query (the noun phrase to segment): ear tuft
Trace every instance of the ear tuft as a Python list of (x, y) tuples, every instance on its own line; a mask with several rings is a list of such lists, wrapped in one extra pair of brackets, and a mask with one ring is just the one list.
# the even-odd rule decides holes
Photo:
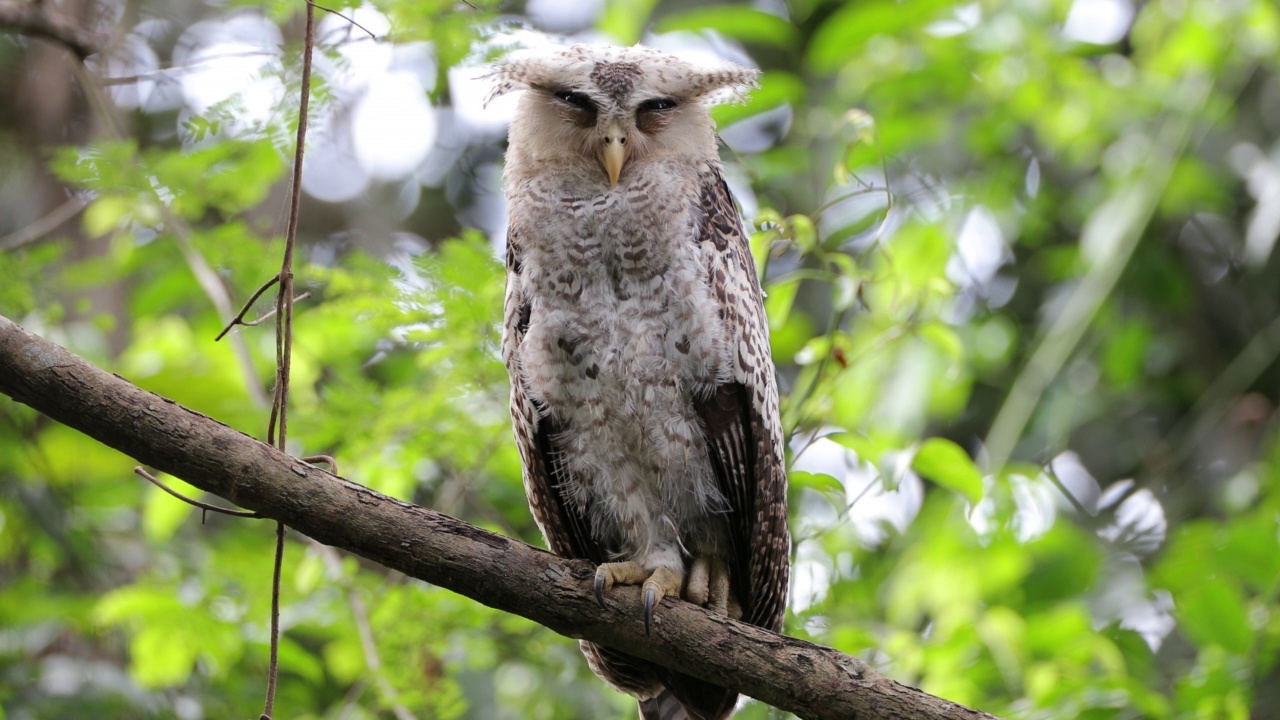
[(703, 93), (707, 99), (707, 103), (713, 105), (745, 102), (747, 94), (758, 87), (759, 71), (735, 64), (727, 64), (716, 68), (709, 69), (693, 82), (703, 85)]
[(522, 78), (528, 74), (522, 69), (523, 64), (520, 60), (508, 58), (496, 63), (490, 72), (482, 76), (481, 79), (493, 79), (493, 85), (491, 90), (484, 100), (484, 106), (488, 106), (494, 99), (523, 86), (528, 86)]

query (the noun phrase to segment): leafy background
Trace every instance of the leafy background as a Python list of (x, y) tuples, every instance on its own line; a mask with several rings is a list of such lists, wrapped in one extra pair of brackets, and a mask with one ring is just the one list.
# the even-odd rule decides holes
[[(502, 286), (501, 151), (510, 104), (482, 105), (484, 64), (509, 48), (598, 39), (718, 55), (761, 68), (761, 87), (744, 106), (718, 108), (726, 163), (762, 265), (789, 435), (794, 574), (786, 631), (860, 656), (903, 683), (1011, 718), (1266, 718), (1280, 716), (1280, 444), (1276, 439), (1280, 341), (1280, 12), (1270, 0), (940, 0), (518, 3), (383, 0), (344, 10), (377, 38), (332, 15), (323, 18), (297, 284), (312, 293), (296, 314), (291, 451), (337, 456), (344, 476), (535, 544), (505, 410), (506, 379), (496, 353)], [(109, 51), (79, 68), (58, 46), (10, 33), (0, 41), (0, 312), (135, 382), (261, 437), (275, 348), (268, 326), (213, 340), (236, 306), (277, 269), (299, 70), (302, 2), (78, 1), (59, 6), (112, 38)], [(272, 531), (266, 524), (201, 514), (133, 477), (131, 460), (0, 398), (0, 718), (213, 718), (256, 714), (264, 688)], [(279, 715), (294, 718), (631, 718), (634, 705), (593, 678), (571, 642), (535, 625), (292, 536), (286, 551)], [(740, 718), (784, 716), (749, 702)]]

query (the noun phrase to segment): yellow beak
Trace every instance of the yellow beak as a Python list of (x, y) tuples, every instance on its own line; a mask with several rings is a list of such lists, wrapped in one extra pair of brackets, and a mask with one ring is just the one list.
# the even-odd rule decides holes
[(623, 166), (626, 160), (626, 136), (616, 121), (611, 121), (605, 131), (602, 155), (602, 162), (608, 175), (611, 187), (616, 187)]

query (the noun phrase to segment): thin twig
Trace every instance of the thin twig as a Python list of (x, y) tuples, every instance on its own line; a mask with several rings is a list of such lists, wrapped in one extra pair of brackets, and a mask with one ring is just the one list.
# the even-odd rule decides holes
[(330, 468), (329, 472), (334, 475), (339, 475), (338, 465), (336, 461), (332, 456), (326, 455), (314, 455), (298, 458), (304, 462), (314, 465), (318, 463), (322, 463), (327, 464)]
[[(276, 310), (272, 309), (256, 319), (251, 321), (242, 321), (237, 324), (245, 326), (253, 327), (257, 326), (276, 315)], [(310, 290), (293, 298), (293, 304), (310, 297)]]
[(0, 251), (11, 250), (44, 237), (85, 208), (91, 200), (87, 195), (77, 193), (42, 217), (22, 228), (0, 238)]
[(141, 466), (135, 466), (134, 472), (177, 499), (206, 511), (211, 511), (236, 517), (259, 518), (264, 517), (257, 512), (229, 509), (209, 504), (189, 498), (172, 489), (148, 472)]
[(1257, 333), (1250, 341), (1213, 380), (1196, 401), (1191, 411), (1184, 415), (1162, 442), (1166, 462), (1180, 462), (1201, 446), (1204, 439), (1213, 429), (1220, 426), (1230, 399), (1246, 391), (1280, 354), (1280, 317)]
[[(301, 183), (308, 115), (312, 62), (314, 46), (315, 5), (308, 0), (307, 4), (297, 130), (291, 188), (291, 201), (277, 295), (276, 312), (277, 375), (274, 401), (268, 426), (268, 440), (282, 451), (287, 448), (287, 414), (292, 342), (292, 326), (294, 297), (292, 264), (300, 211)], [(279, 601), (285, 530), (284, 523), (277, 523), (277, 538), (272, 590), (271, 629), (268, 686), (262, 716), (263, 720), (270, 720), (274, 707), (278, 673), (279, 624)], [(279, 432), (277, 437), (275, 432), (277, 419)]]
[(342, 13), (314, 2), (311, 0), (305, 0), (309, 5), (313, 7), (332, 14), (345, 20), (352, 25), (368, 34), (370, 38), (376, 41), (378, 38), (374, 33), (350, 17)]
[[(276, 404), (268, 430), (269, 441), (284, 451), (287, 433), (287, 403), (292, 342), (293, 280), (292, 263), (300, 212), (301, 184), (308, 116), (312, 58), (314, 46), (314, 5), (308, 1), (307, 9), (298, 122), (291, 188), (291, 201), (281, 271), (279, 275), (280, 287), (277, 296), (277, 377)], [(272, 442), (277, 418), (279, 423), (279, 443)]]
[(257, 290), (253, 294), (243, 305), (239, 312), (224, 328), (215, 339), (216, 342), (226, 335), (234, 326), (244, 324), (243, 318), (260, 296), (277, 283), (280, 279), (279, 275), (275, 275), (267, 281)]
[(271, 610), (271, 640), (270, 644), (268, 686), (266, 700), (260, 720), (271, 720), (271, 714), (274, 704), (278, 676), (279, 624), (280, 590), (285, 534), (285, 525), (281, 522), (276, 523), (276, 543), (273, 571)]
[(1078, 514), (1081, 521), (1084, 522), (1094, 517), (1095, 513), (1089, 511), (1078, 498), (1074, 495), (1057, 474), (1054, 468), (1054, 463), (1052, 460), (1043, 465), (1042, 468), (1045, 474), (1072, 506)]
[(261, 57), (274, 58), (278, 57), (278, 52), (263, 50), (232, 52), (201, 56), (184, 65), (164, 67), (132, 75), (103, 77), (98, 78), (102, 85), (107, 86), (127, 85), (145, 81), (162, 82), (168, 80), (172, 82), (177, 82), (177, 78), (167, 77), (175, 74), (194, 72), (198, 65), (232, 59), (251, 57)]

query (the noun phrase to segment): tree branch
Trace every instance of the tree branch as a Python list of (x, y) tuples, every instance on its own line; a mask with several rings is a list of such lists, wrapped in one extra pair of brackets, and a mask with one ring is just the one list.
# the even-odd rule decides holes
[(568, 637), (590, 640), (736, 690), (806, 718), (892, 718), (942, 720), (994, 718), (886, 679), (855, 657), (715, 615), (685, 602), (664, 599), (656, 612), (653, 632), (646, 636), (638, 588), (616, 588), (608, 609), (599, 607), (590, 588), (595, 568), (585, 561), (567, 560), (416, 505), (399, 501), (306, 464), (217, 421), (141, 389), (0, 317), (0, 392), (149, 465), (318, 540), (509, 613), (521, 615)]
[(58, 11), (54, 3), (29, 0), (0, 0), (0, 28), (6, 28), (30, 35), (44, 37), (65, 45), (82, 61), (88, 57), (101, 51), (107, 43), (106, 37), (83, 27), (75, 20)]

